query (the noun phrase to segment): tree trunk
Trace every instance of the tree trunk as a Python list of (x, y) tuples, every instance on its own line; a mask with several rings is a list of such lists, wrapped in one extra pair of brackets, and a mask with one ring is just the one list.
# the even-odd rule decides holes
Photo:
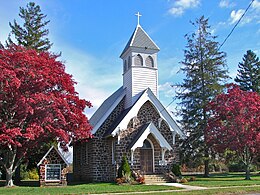
[(208, 148), (205, 148), (205, 154), (204, 158), (205, 156), (204, 165), (205, 166), (204, 173), (204, 177), (209, 177), (209, 155)]
[(14, 186), (12, 178), (13, 173), (12, 168), (11, 166), (10, 168), (6, 169), (6, 186), (9, 187), (10, 187)]
[(249, 164), (246, 164), (246, 175), (245, 180), (251, 180), (250, 175), (250, 168)]
[(245, 159), (244, 163), (245, 161), (246, 171), (246, 175), (245, 180), (251, 180), (250, 175), (250, 156), (248, 147), (246, 147), (245, 152)]
[(16, 168), (14, 181), (15, 185), (19, 185), (21, 181), (20, 172), (21, 165), (20, 165)]

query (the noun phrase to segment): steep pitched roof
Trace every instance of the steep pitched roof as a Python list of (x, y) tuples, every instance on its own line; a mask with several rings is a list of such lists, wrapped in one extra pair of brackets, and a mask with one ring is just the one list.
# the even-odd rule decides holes
[(163, 118), (168, 124), (172, 132), (173, 130), (183, 138), (187, 137), (185, 135), (177, 124), (172, 117), (161, 103), (153, 93), (150, 88), (147, 88), (136, 101), (130, 109), (125, 114), (121, 116), (120, 120), (117, 121), (106, 134), (106, 135), (111, 134), (109, 135), (115, 136), (117, 133), (119, 129), (127, 129), (127, 125), (130, 120), (137, 115), (138, 112), (141, 107), (146, 101), (150, 101), (155, 107), (159, 113), (161, 118)]
[(128, 150), (132, 150), (133, 151), (138, 147), (142, 147), (143, 145), (144, 140), (147, 138), (150, 133), (153, 135), (158, 142), (161, 148), (165, 148), (169, 150), (172, 150), (172, 148), (167, 141), (156, 127), (151, 121), (150, 123), (144, 124), (144, 125), (140, 127), (137, 134), (127, 148)]
[(116, 119), (113, 123), (108, 129), (103, 136), (104, 137), (110, 136), (113, 131), (119, 124), (124, 118), (132, 108), (135, 104), (145, 91), (145, 89), (139, 96), (133, 104), (132, 106), (124, 110)]
[(69, 164), (62, 154), (60, 152), (56, 147), (52, 146), (43, 157), (37, 165), (37, 166), (41, 165), (43, 161), (53, 149), (56, 151), (65, 163), (66, 165), (70, 165)]
[(142, 28), (140, 25), (137, 25), (137, 26), (134, 31), (132, 35), (129, 40), (120, 56), (120, 57), (129, 49), (127, 48), (133, 47), (149, 49), (156, 50), (160, 50), (158, 46), (157, 46), (149, 36)]
[(92, 133), (93, 134), (94, 134), (107, 118), (110, 114), (120, 102), (123, 98), (125, 95), (125, 91), (122, 86), (120, 88), (105, 100), (102, 104), (92, 116), (89, 121), (92, 126), (93, 126)]

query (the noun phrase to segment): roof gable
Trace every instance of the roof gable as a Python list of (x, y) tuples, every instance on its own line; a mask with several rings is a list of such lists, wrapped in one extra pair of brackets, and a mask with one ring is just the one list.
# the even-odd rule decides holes
[(125, 95), (125, 91), (122, 86), (120, 88), (105, 100), (102, 104), (92, 116), (89, 121), (92, 126), (93, 126), (92, 133), (93, 134), (97, 133), (96, 132), (103, 123), (108, 117), (111, 113), (124, 97)]
[(154, 106), (157, 110), (160, 115), (160, 117), (164, 119), (168, 124), (170, 128), (171, 131), (175, 131), (177, 133), (183, 138), (187, 137), (185, 135), (177, 124), (171, 116), (166, 109), (157, 98), (149, 88), (148, 87), (136, 101), (134, 104), (126, 114), (117, 125), (112, 128), (114, 129), (111, 129), (111, 135), (114, 136), (116, 135), (119, 129), (127, 129), (127, 125), (131, 118), (135, 117), (143, 104), (147, 101), (150, 101)]
[(172, 150), (172, 148), (170, 145), (163, 136), (160, 132), (152, 122), (151, 122), (142, 126), (133, 141), (128, 147), (128, 149), (132, 150), (133, 152), (136, 148), (140, 147), (144, 146), (143, 145), (144, 140), (147, 139), (148, 135), (151, 133), (157, 141), (159, 144), (161, 148), (166, 148), (164, 149)]
[(57, 148), (56, 150), (56, 147), (52, 146), (43, 157), (39, 162), (37, 165), (38, 167), (41, 163), (42, 165), (43, 160), (46, 159), (50, 152), (54, 149), (66, 164), (66, 165), (70, 165), (69, 164), (62, 154), (60, 152)]
[(137, 26), (134, 31), (132, 35), (126, 45), (123, 51), (120, 56), (120, 57), (131, 47), (142, 48), (154, 50), (160, 50), (159, 48), (149, 36), (142, 28), (140, 25), (137, 25)]

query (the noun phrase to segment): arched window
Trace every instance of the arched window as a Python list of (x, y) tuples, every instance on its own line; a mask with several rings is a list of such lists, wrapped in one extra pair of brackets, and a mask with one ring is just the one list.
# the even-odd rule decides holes
[(129, 55), (128, 60), (128, 69), (132, 68), (131, 67), (132, 62), (131, 61), (131, 57)]
[(148, 56), (145, 61), (146, 66), (149, 67), (154, 67), (154, 62), (152, 57), (150, 56)]
[(124, 72), (128, 71), (127, 70), (127, 61), (125, 59), (124, 64)]
[(151, 143), (146, 139), (146, 141), (145, 139), (142, 147), (144, 149), (152, 149)]
[(135, 62), (134, 60), (135, 64), (135, 65), (139, 66), (143, 66), (143, 59), (141, 55), (139, 53), (135, 58)]

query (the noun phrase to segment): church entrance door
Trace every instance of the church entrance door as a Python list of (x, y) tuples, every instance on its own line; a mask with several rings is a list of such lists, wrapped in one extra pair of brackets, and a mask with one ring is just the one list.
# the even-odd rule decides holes
[(153, 173), (153, 149), (150, 142), (147, 140), (145, 140), (142, 148), (140, 148), (140, 158), (141, 170), (144, 171), (145, 174)]

